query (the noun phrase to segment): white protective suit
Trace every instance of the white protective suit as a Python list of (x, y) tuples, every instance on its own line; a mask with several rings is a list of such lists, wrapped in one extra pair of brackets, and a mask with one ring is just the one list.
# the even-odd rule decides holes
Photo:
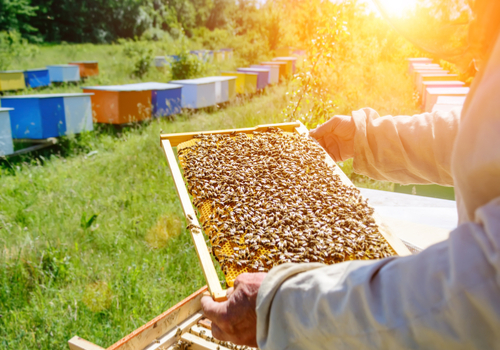
[(461, 114), (427, 113), (411, 117), (390, 117), (378, 118), (374, 110), (366, 109), (352, 113), (356, 124), (354, 165), (356, 172), (378, 179), (407, 183), (435, 183), (455, 186), (460, 222), (448, 240), (430, 247), (417, 255), (373, 261), (356, 261), (327, 266), (320, 264), (285, 264), (272, 269), (259, 290), (257, 304), (257, 341), (262, 350), (297, 349), (500, 349), (500, 42), (498, 38), (486, 65), (476, 78)]

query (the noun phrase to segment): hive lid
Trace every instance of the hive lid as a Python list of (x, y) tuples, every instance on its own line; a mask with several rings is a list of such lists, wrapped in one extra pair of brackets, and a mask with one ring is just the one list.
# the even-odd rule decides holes
[(26, 69), (25, 72), (34, 71), (46, 71), (49, 69), (45, 68), (34, 68), (32, 69)]
[(467, 94), (471, 88), (467, 87), (428, 87), (427, 89), (428, 93), (435, 94)]
[(298, 59), (295, 57), (277, 57), (272, 60), (285, 60), (294, 61)]
[(207, 77), (207, 79), (211, 79), (215, 81), (225, 81), (234, 80), (238, 77), (234, 76), (213, 76), (211, 77)]
[(170, 89), (181, 88), (181, 85), (167, 83), (151, 82), (147, 82), (145, 83), (139, 83), (118, 85), (96, 86), (92, 86), (82, 87), (82, 89), (88, 90), (111, 91), (123, 92), (128, 91), (137, 91), (160, 90), (166, 90)]
[(215, 83), (215, 80), (208, 78), (197, 78), (199, 79), (194, 79), (178, 80), (174, 80), (169, 83), (185, 84), (194, 85), (206, 84)]
[(38, 94), (26, 95), (4, 96), (0, 98), (1, 99), (18, 99), (37, 98), (46, 98), (67, 97), (79, 97), (95, 95), (92, 93), (56, 93), (54, 94)]
[(54, 65), (47, 65), (48, 68), (51, 67), (68, 68), (72, 68), (77, 67), (77, 66), (69, 64), (56, 64)]
[(6, 108), (0, 107), (0, 112), (4, 112), (14, 110), (14, 108)]
[(268, 72), (269, 70), (270, 69), (256, 68), (238, 68), (238, 71), (241, 71), (239, 70), (246, 72)]

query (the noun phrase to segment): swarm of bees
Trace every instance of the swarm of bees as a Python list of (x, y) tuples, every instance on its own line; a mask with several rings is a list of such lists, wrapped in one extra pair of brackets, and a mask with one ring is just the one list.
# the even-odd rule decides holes
[(276, 265), (288, 262), (319, 262), (328, 264), (357, 259), (378, 259), (396, 254), (380, 234), (372, 216), (373, 211), (362, 198), (358, 189), (344, 184), (325, 161), (325, 152), (311, 140), (303, 136), (283, 132), (279, 129), (270, 128), (267, 132), (198, 135), (189, 146), (178, 145), (179, 158), (193, 203), (201, 214), (200, 221), (212, 244), (212, 251), (226, 276), (226, 280), (230, 286), (238, 274), (245, 272), (266, 272)]

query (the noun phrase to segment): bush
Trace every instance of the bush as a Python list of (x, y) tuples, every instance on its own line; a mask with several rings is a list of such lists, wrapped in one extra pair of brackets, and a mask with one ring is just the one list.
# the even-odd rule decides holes
[(171, 60), (171, 70), (173, 80), (196, 78), (203, 74), (204, 70), (204, 63), (196, 56), (191, 54), (186, 51), (183, 51), (177, 56), (178, 58), (174, 60)]
[(18, 59), (24, 56), (33, 56), (37, 52), (37, 48), (35, 46), (28, 44), (27, 40), (22, 38), (20, 33), (16, 31), (2, 31), (0, 34), (0, 70), (6, 70), (11, 68), (12, 63), (18, 61)]
[(154, 53), (153, 48), (149, 46), (147, 42), (135, 40), (126, 40), (122, 39), (118, 42), (124, 46), (123, 52), (132, 63), (132, 70), (131, 75), (134, 77), (141, 78), (148, 72), (151, 67), (152, 63), (154, 59)]

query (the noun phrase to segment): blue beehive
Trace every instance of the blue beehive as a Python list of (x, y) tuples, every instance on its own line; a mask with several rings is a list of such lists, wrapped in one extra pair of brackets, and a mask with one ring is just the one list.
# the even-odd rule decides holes
[(14, 152), (13, 146), (11, 126), (9, 112), (13, 110), (10, 108), (0, 108), (0, 156), (3, 156), (11, 154)]
[(92, 113), (90, 94), (81, 94), (55, 94), (27, 95), (7, 96), (0, 99), (2, 107), (15, 108), (10, 113), (10, 119), (13, 139), (43, 139), (93, 130)]
[(130, 84), (124, 86), (136, 88), (139, 90), (151, 90), (151, 95), (152, 113), (153, 117), (160, 117), (180, 113), (182, 108), (182, 85), (177, 84), (173, 84), (153, 82), (148, 82), (144, 83)]
[(257, 85), (257, 90), (259, 90), (263, 89), (268, 85), (269, 81), (269, 69), (253, 68), (238, 68), (237, 70), (238, 72), (251, 73), (256, 73), (258, 74)]
[(182, 108), (202, 108), (216, 105), (216, 81), (212, 79), (208, 78), (201, 78), (197, 79), (180, 80), (171, 81), (171, 83), (182, 85)]
[(80, 70), (78, 65), (70, 65), (64, 64), (62, 65), (53, 65), (47, 66), (48, 70), (49, 70), (50, 82), (80, 82)]
[(49, 70), (46, 68), (40, 68), (38, 69), (32, 69), (24, 71), (24, 74), (26, 86), (33, 88), (48, 86), (50, 85), (50, 81)]

